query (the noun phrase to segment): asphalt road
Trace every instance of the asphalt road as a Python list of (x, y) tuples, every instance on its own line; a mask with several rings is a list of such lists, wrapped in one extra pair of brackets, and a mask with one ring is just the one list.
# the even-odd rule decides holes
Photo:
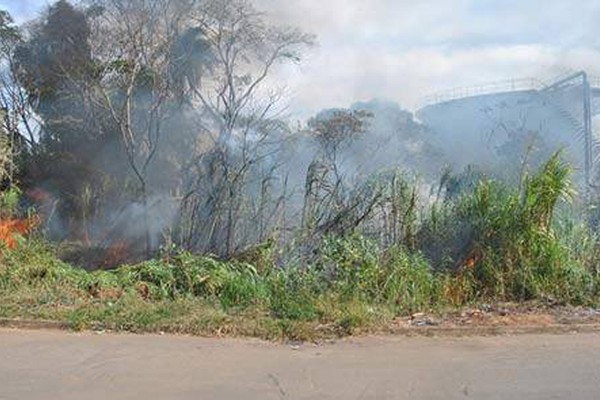
[(229, 340), (166, 336), (104, 335), (41, 331), (0, 330), (0, 399), (194, 399), (456, 399), (508, 399), (512, 400), (551, 399), (600, 399), (600, 334), (536, 335), (467, 338), (377, 337), (344, 340), (333, 344), (292, 346), (249, 340)]

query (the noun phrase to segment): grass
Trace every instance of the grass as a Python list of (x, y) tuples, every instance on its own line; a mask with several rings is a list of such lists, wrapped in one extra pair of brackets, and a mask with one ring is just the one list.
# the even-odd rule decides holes
[[(88, 272), (68, 265), (56, 259), (49, 247), (32, 241), (5, 253), (0, 272), (0, 317), (58, 320), (67, 321), (72, 329), (106, 329), (139, 332), (175, 332), (205, 335), (232, 335), (255, 336), (272, 339), (308, 339), (346, 335), (383, 326), (399, 314), (420, 310), (429, 310), (435, 305), (432, 296), (436, 289), (432, 284), (433, 277), (422, 260), (413, 272), (410, 259), (399, 250), (386, 254), (387, 269), (377, 263), (361, 265), (357, 272), (350, 272), (351, 264), (344, 265), (345, 271), (335, 278), (329, 277), (330, 271), (318, 268), (272, 268), (261, 274), (251, 265), (236, 261), (224, 262), (183, 252), (168, 259), (154, 260), (109, 271)], [(365, 254), (337, 254), (349, 261), (361, 263)], [(379, 290), (383, 291), (379, 297), (374, 294)]]
[[(272, 269), (262, 274), (250, 265), (236, 262), (225, 262), (184, 253), (169, 259), (155, 260), (110, 271), (88, 272), (65, 264), (53, 258), (52, 251), (41, 244), (31, 243), (5, 254), (0, 271), (0, 317), (66, 321), (71, 329), (102, 329), (136, 332), (168, 332), (201, 335), (255, 336), (274, 340), (286, 339), (313, 340), (318, 338), (343, 336), (383, 329), (399, 316), (407, 316), (417, 312), (440, 312), (491, 298), (481, 294), (481, 280), (473, 272), (457, 274), (435, 272), (423, 256), (410, 253), (401, 248), (389, 249), (374, 261), (360, 253), (336, 254), (346, 261), (337, 265), (344, 270), (334, 277), (324, 267)], [(577, 281), (572, 285), (568, 279), (554, 292), (566, 296), (562, 300), (580, 304), (584, 299), (587, 305), (591, 297), (568, 291), (580, 286), (579, 277), (569, 278)], [(565, 279), (553, 271), (541, 282), (551, 287), (553, 281)], [(592, 291), (595, 287), (594, 281), (586, 281)]]
[(224, 261), (183, 251), (135, 265), (126, 265), (114, 270), (89, 272), (66, 264), (56, 257), (54, 249), (42, 240), (24, 239), (16, 249), (2, 251), (0, 268), (0, 317), (67, 321), (71, 329), (104, 329), (138, 332), (170, 332), (209, 335), (257, 336), (262, 338), (311, 340), (316, 338), (341, 336), (384, 329), (396, 318), (419, 312), (440, 312), (484, 302), (519, 302), (535, 300), (550, 304), (597, 305), (599, 297), (598, 255), (600, 246), (597, 238), (586, 225), (559, 216), (559, 210), (568, 208), (572, 193), (568, 184), (568, 169), (556, 154), (536, 175), (524, 178), (520, 188), (510, 188), (491, 180), (482, 179), (470, 190), (434, 205), (415, 227), (417, 231), (409, 247), (401, 243), (385, 249), (360, 233), (323, 237), (310, 258), (280, 267), (273, 261), (273, 242), (241, 255), (237, 260)]

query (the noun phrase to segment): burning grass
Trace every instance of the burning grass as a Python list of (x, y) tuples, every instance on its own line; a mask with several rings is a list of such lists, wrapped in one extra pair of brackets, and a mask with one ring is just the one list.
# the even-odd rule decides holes
[[(481, 279), (470, 269), (460, 273), (435, 272), (422, 256), (411, 254), (402, 248), (392, 249), (380, 256), (359, 251), (347, 253), (336, 247), (338, 273), (333, 277), (330, 269), (315, 265), (310, 268), (289, 267), (285, 269), (273, 268), (260, 272), (251, 264), (234, 261), (226, 262), (183, 252), (173, 257), (148, 261), (137, 265), (126, 265), (114, 270), (89, 272), (69, 265), (55, 258), (53, 250), (45, 245), (32, 241), (4, 253), (0, 274), (0, 317), (57, 320), (65, 322), (73, 329), (87, 329), (141, 332), (168, 332), (204, 335), (255, 336), (270, 339), (291, 339), (308, 340), (384, 330), (401, 318), (420, 312), (435, 314), (503, 299), (495, 290), (481, 290)], [(549, 300), (562, 304), (597, 305), (597, 282), (590, 273), (584, 285), (570, 287), (570, 291), (556, 291), (558, 297), (537, 296), (535, 300), (548, 304)], [(542, 274), (536, 278), (550, 285), (552, 279), (561, 279), (553, 283), (558, 287), (566, 284), (558, 274)], [(334, 244), (345, 249), (354, 249), (352, 242)], [(323, 264), (333, 261), (330, 255), (323, 255)]]
[[(59, 260), (54, 249), (41, 240), (31, 238), (17, 242), (3, 251), (0, 267), (0, 317), (66, 320), (73, 329), (104, 329), (149, 332), (163, 331), (209, 335), (247, 335), (268, 338), (311, 339), (379, 330), (392, 325), (401, 318), (419, 313), (439, 313), (485, 303), (534, 301), (551, 306), (564, 305), (597, 306), (600, 302), (600, 279), (597, 266), (599, 241), (588, 231), (554, 220), (559, 199), (568, 197), (567, 167), (553, 157), (539, 174), (525, 179), (521, 188), (511, 189), (490, 181), (481, 181), (473, 191), (433, 209), (429, 217), (424, 218), (411, 247), (400, 244), (385, 249), (361, 234), (323, 236), (309, 258), (293, 257), (282, 267), (273, 260), (273, 242), (244, 253), (240, 258), (227, 261), (180, 251), (155, 259), (110, 270), (85, 271)], [(459, 246), (454, 242), (457, 237), (462, 239)]]
[(18, 238), (26, 235), (33, 231), (38, 222), (33, 219), (29, 218), (27, 219), (0, 219), (0, 241), (7, 249), (15, 249), (17, 246)]
[(379, 310), (371, 309), (357, 299), (344, 298), (334, 293), (327, 293), (319, 286), (315, 275), (297, 271), (273, 271), (261, 276), (252, 265), (234, 262), (221, 262), (210, 258), (198, 257), (185, 253), (169, 260), (155, 260), (114, 270), (89, 272), (70, 266), (54, 258), (51, 249), (34, 243), (13, 252), (5, 252), (3, 265), (0, 269), (0, 316), (8, 318), (28, 318), (66, 321), (74, 329), (106, 329), (139, 332), (156, 332), (160, 331), (209, 335), (233, 335), (256, 336), (273, 339), (290, 338), (305, 339), (349, 333), (355, 328), (362, 328), (382, 317)]

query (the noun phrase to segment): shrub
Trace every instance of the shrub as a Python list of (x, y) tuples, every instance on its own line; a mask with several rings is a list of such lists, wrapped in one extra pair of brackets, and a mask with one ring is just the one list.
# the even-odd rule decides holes
[(384, 260), (384, 268), (383, 281), (381, 285), (381, 295), (384, 301), (393, 306), (398, 312), (403, 313), (407, 312), (412, 313), (416, 311), (423, 310), (435, 305), (440, 299), (439, 293), (440, 287), (439, 282), (426, 259), (421, 255), (408, 253), (404, 247), (396, 247), (387, 251)]
[(506, 300), (525, 300), (550, 297), (563, 302), (581, 302), (594, 290), (589, 272), (570, 256), (569, 251), (557, 237), (552, 225), (554, 213), (560, 200), (569, 200), (573, 195), (569, 180), (569, 167), (561, 161), (560, 153), (555, 153), (536, 175), (524, 177), (522, 187), (518, 189), (511, 189), (497, 182), (489, 180), (480, 181), (473, 192), (464, 194), (455, 201), (433, 210), (424, 230), (427, 235), (422, 237), (421, 245), (425, 253), (431, 255), (430, 244), (422, 240), (435, 235), (433, 249), (441, 253), (431, 258), (438, 269), (449, 269), (456, 274), (464, 274), (465, 270), (472, 271), (468, 274), (473, 280), (474, 292), (481, 296)]

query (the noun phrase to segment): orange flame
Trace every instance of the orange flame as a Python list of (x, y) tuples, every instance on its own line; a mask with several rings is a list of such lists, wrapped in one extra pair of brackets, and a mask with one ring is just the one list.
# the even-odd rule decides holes
[(476, 262), (476, 261), (475, 257), (472, 257), (468, 259), (465, 265), (466, 267), (470, 269), (474, 269)]
[(10, 219), (0, 220), (0, 243), (2, 243), (9, 249), (14, 249), (17, 245), (17, 237), (30, 233), (37, 224), (37, 221), (33, 218), (29, 218), (27, 219)]

